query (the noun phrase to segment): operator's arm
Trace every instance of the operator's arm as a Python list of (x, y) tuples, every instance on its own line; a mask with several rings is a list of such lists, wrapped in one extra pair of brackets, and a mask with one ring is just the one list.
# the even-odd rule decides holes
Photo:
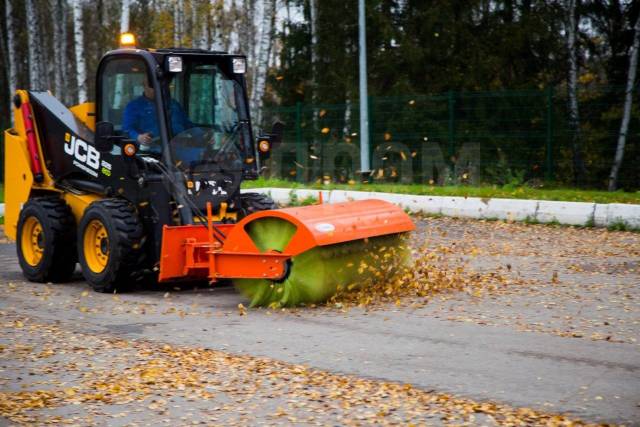
[(139, 133), (135, 128), (135, 124), (137, 121), (138, 111), (134, 102), (134, 101), (128, 103), (124, 111), (123, 116), (123, 121), (122, 128), (124, 132), (128, 133), (129, 138), (136, 140), (138, 139)]

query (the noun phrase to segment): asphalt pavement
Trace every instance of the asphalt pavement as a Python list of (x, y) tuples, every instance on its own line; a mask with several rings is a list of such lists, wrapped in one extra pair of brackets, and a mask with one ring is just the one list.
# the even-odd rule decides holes
[[(48, 285), (25, 282), (20, 272), (13, 244), (0, 244), (0, 312), (26, 316), (76, 332), (105, 334), (130, 340), (143, 339), (180, 346), (206, 348), (232, 353), (266, 357), (332, 372), (379, 380), (407, 383), (424, 390), (444, 392), (481, 401), (492, 401), (572, 416), (588, 421), (640, 425), (640, 348), (637, 343), (640, 272), (635, 254), (609, 254), (632, 269), (571, 277), (583, 273), (571, 266), (598, 259), (597, 254), (561, 257), (550, 253), (536, 258), (526, 251), (488, 250), (501, 241), (517, 246), (515, 234), (528, 232), (524, 224), (511, 231), (494, 224), (449, 220), (425, 220), (418, 230), (433, 248), (447, 246), (471, 232), (481, 256), (458, 260), (481, 271), (518, 266), (518, 277), (529, 277), (535, 296), (522, 290), (474, 297), (466, 294), (432, 298), (427, 304), (341, 309), (334, 307), (283, 310), (249, 309), (246, 315), (239, 315), (238, 304), (247, 302), (231, 287), (176, 289), (143, 289), (117, 296), (92, 292), (78, 274), (77, 280), (66, 284)], [(622, 288), (627, 309), (613, 309), (610, 317), (619, 314), (624, 325), (617, 339), (591, 339), (582, 332), (556, 333), (561, 327), (553, 323), (569, 315), (556, 307), (532, 308), (532, 299), (536, 298), (552, 305), (562, 302), (544, 291), (548, 282), (557, 280), (558, 275), (546, 274), (539, 278), (542, 263), (577, 287), (592, 283), (608, 284), (607, 296)], [(586, 312), (606, 305), (601, 294), (576, 309)], [(633, 246), (639, 241), (636, 234), (620, 233)], [(590, 246), (591, 230), (580, 230), (585, 232), (585, 245)], [(543, 226), (537, 226), (530, 237), (546, 232)], [(574, 231), (565, 231), (578, 241), (583, 237)]]

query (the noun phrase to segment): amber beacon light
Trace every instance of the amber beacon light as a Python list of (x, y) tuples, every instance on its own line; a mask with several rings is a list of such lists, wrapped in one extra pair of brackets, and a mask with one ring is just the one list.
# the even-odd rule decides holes
[(133, 48), (136, 44), (136, 40), (134, 35), (131, 33), (124, 33), (120, 35), (120, 46), (123, 47)]

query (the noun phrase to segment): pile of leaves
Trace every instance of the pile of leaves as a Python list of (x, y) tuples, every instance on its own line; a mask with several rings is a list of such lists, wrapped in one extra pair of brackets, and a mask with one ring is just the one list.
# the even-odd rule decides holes
[[(403, 268), (391, 275), (385, 274), (384, 254), (380, 257), (380, 264), (361, 265), (359, 269), (372, 271), (374, 279), (358, 286), (354, 285), (339, 288), (337, 293), (332, 297), (328, 304), (337, 308), (346, 308), (353, 307), (370, 308), (381, 307), (390, 303), (400, 306), (407, 305), (418, 306), (426, 304), (433, 296), (450, 294), (454, 292), (463, 291), (477, 296), (486, 290), (495, 288), (510, 283), (504, 277), (495, 272), (484, 273), (468, 272), (460, 265), (452, 266), (446, 261), (450, 251), (447, 247), (431, 249), (426, 246), (412, 250), (411, 261)], [(387, 251), (395, 251), (397, 248), (388, 248)]]

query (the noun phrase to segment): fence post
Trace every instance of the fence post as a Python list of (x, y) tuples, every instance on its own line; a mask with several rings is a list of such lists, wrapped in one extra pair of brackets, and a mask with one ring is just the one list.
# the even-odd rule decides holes
[(545, 177), (547, 181), (551, 181), (554, 179), (553, 160), (553, 101), (554, 93), (553, 86), (547, 86), (546, 91), (546, 137), (546, 172)]
[(296, 181), (301, 182), (305, 182), (305, 169), (304, 167), (306, 163), (306, 150), (303, 149), (303, 143), (301, 121), (302, 123), (302, 105), (301, 101), (296, 103), (295, 122), (295, 136), (296, 158)]
[(455, 165), (453, 164), (453, 160), (455, 153), (455, 94), (453, 90), (449, 90), (447, 94), (448, 94), (448, 158), (448, 162), (451, 166), (452, 172), (453, 172)]

